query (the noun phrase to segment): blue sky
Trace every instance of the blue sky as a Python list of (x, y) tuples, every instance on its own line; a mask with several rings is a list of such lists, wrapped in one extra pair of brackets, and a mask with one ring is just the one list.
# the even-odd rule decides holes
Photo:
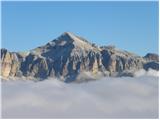
[(115, 45), (116, 47), (136, 53), (140, 55), (144, 55), (149, 52), (158, 53), (158, 2), (94, 2), (55, 2), (2, 2), (2, 47), (10, 50), (11, 51), (26, 51), (45, 44), (50, 41), (62, 34), (63, 32), (68, 31), (72, 32), (87, 39), (91, 42), (95, 43), (99, 45)]

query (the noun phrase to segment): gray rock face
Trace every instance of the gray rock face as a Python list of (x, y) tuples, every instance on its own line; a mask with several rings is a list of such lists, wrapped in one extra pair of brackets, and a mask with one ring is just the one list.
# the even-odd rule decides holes
[(148, 54), (144, 57), (141, 57), (132, 53), (126, 51), (118, 50), (117, 48), (110, 46), (97, 47), (95, 44), (90, 43), (86, 40), (71, 33), (65, 32), (59, 37), (50, 42), (43, 46), (38, 47), (26, 53), (20, 53), (10, 52), (5, 49), (1, 49), (1, 76), (6, 78), (9, 77), (30, 77), (42, 79), (45, 79), (49, 77), (61, 77), (68, 82), (75, 80), (78, 75), (82, 72), (87, 71), (92, 72), (93, 76), (101, 72), (104, 75), (115, 76), (121, 76), (125, 75), (123, 71), (132, 70), (137, 70), (143, 68), (147, 70), (150, 68), (157, 70), (159, 70), (159, 65), (158, 58), (156, 54)]
[(21, 65), (19, 58), (20, 56), (17, 55), (17, 53), (12, 53), (5, 49), (1, 49), (1, 62), (0, 60), (1, 66), (1, 75), (2, 77), (5, 76), (3, 77), (14, 76), (12, 77), (16, 76), (17, 73), (20, 67), (20, 63)]
[(106, 48), (108, 49), (104, 48), (106, 49), (102, 50), (101, 55), (102, 53), (102, 61), (103, 65), (106, 69), (107, 70), (111, 73), (117, 72), (120, 73), (124, 71), (125, 70), (132, 70), (130, 69), (135, 70), (142, 69), (143, 67), (143, 65), (144, 61), (142, 57), (138, 56), (128, 52), (124, 51), (117, 50), (114, 48), (115, 49), (110, 49)]
[(146, 70), (150, 69), (148, 68), (154, 69), (158, 71), (159, 69), (159, 63), (154, 61), (150, 61), (152, 62), (149, 62), (145, 64), (144, 65), (144, 69)]
[(151, 53), (149, 53), (144, 56), (144, 57), (146, 60), (159, 62), (159, 56), (157, 54)]

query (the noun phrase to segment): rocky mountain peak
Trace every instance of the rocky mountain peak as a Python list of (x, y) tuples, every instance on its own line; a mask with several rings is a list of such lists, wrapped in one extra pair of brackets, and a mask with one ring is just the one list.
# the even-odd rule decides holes
[(69, 32), (65, 32), (61, 34), (56, 40), (60, 40), (69, 41), (75, 41), (76, 39), (76, 37), (73, 33)]
[(74, 34), (70, 32), (65, 32), (57, 38), (49, 42), (45, 45), (33, 49), (26, 53), (14, 52), (10, 52), (5, 49), (1, 49), (1, 76), (6, 78), (11, 77), (27, 77), (45, 79), (49, 77), (63, 77), (67, 83), (77, 79), (78, 75), (83, 72), (87, 71), (88, 72), (92, 72), (93, 76), (99, 73), (110, 76), (120, 76), (127, 75), (129, 74), (124, 72), (128, 71), (132, 71), (141, 69), (145, 69), (147, 70), (151, 68), (159, 71), (159, 66), (158, 55), (154, 54), (148, 54), (144, 57), (132, 54), (132, 53), (118, 49), (113, 46), (109, 46), (97, 47), (96, 45), (89, 42), (85, 39)]
[(69, 32), (65, 32), (59, 36), (56, 40), (58, 41), (56, 42), (65, 42), (63, 41), (67, 42), (72, 43), (76, 46), (80, 46), (83, 47), (85, 45), (91, 45), (91, 43), (90, 43), (85, 39), (74, 34), (74, 33)]
[(93, 50), (99, 51), (99, 48), (95, 46), (91, 43), (86, 40), (86, 39), (76, 35), (74, 33), (70, 32), (65, 32), (63, 33), (58, 37), (45, 45), (46, 46), (39, 47), (43, 49), (50, 48), (48, 49), (59, 48), (63, 49), (68, 47), (71, 46), (76, 49), (88, 51)]
[(70, 32), (65, 32), (61, 34), (64, 36), (69, 36), (70, 37), (75, 36), (74, 33)]

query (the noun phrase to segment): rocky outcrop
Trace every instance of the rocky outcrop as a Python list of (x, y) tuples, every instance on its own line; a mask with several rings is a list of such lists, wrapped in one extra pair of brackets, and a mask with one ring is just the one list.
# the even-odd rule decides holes
[(142, 57), (138, 56), (128, 52), (124, 51), (117, 50), (114, 48), (109, 49), (107, 47), (105, 48), (101, 51), (102, 56), (102, 60), (103, 66), (104, 66), (106, 70), (108, 70), (111, 74), (116, 72), (121, 73), (125, 70), (132, 70), (130, 69), (135, 70), (141, 69), (143, 68), (144, 60)]
[(158, 71), (159, 69), (159, 63), (154, 61), (150, 61), (152, 62), (146, 62), (148, 63), (144, 64), (144, 69), (146, 70), (153, 69)]
[(93, 76), (100, 73), (104, 75), (113, 76), (121, 76), (126, 75), (131, 76), (133, 75), (123, 71), (138, 70), (143, 68), (147, 70), (150, 68), (157, 70), (159, 70), (158, 55), (154, 54), (148, 54), (144, 57), (141, 57), (132, 53), (126, 51), (120, 50), (112, 46), (107, 46), (99, 47), (94, 44), (90, 43), (86, 40), (71, 33), (65, 32), (59, 37), (50, 42), (43, 46), (38, 47), (25, 53), (15, 52), (10, 52), (5, 49), (1, 49), (1, 76), (6, 78), (9, 77), (31, 77), (41, 79), (45, 79), (49, 77), (56, 77), (63, 78), (64, 81), (70, 82), (76, 79), (79, 74), (85, 71), (92, 73)]
[(10, 76), (14, 76), (12, 77), (16, 76), (16, 74), (18, 71), (20, 67), (20, 62), (16, 53), (12, 53), (5, 49), (1, 49), (1, 76), (7, 77)]
[(144, 58), (149, 61), (154, 61), (159, 62), (159, 56), (157, 54), (151, 53), (149, 53), (145, 55)]
[(156, 54), (153, 53), (149, 53), (145, 55), (144, 58), (146, 61), (146, 62), (143, 66), (143, 67), (145, 70), (149, 70), (151, 68), (152, 69), (159, 70), (159, 56)]

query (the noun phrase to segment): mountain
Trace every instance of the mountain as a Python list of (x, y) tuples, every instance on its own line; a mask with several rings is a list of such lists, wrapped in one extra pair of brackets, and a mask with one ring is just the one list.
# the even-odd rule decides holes
[(27, 52), (10, 52), (6, 49), (1, 49), (1, 74), (2, 78), (7, 79), (22, 78), (22, 77), (30, 79), (31, 78), (38, 79), (42, 80), (47, 78), (52, 77), (60, 78), (67, 82), (73, 81), (77, 79), (80, 73), (86, 72), (90, 72), (93, 76), (93, 77), (100, 73), (105, 76), (132, 76), (132, 72), (143, 68), (143, 69), (147, 70), (150, 68), (157, 70), (159, 70), (159, 59), (158, 55), (149, 52), (146, 56), (142, 57), (132, 53), (122, 50), (117, 49), (113, 46), (102, 46), (100, 47), (94, 44), (89, 42), (85, 39), (74, 34), (69, 32), (64, 32), (62, 35), (43, 46), (38, 47)]

